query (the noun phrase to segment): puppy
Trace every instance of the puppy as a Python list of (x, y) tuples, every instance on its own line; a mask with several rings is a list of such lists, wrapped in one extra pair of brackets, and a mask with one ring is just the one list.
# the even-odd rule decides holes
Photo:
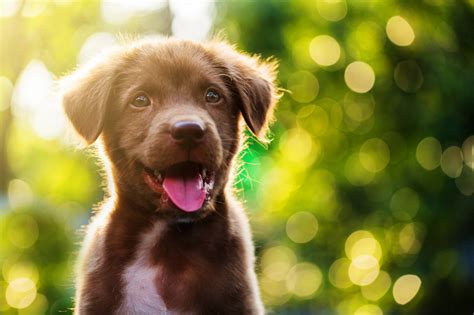
[(90, 145), (99, 138), (109, 177), (109, 198), (100, 208), (88, 227), (78, 265), (75, 313), (83, 314), (264, 314), (264, 309), (260, 298), (254, 266), (254, 250), (248, 223), (244, 211), (232, 194), (232, 173), (236, 154), (239, 150), (243, 121), (256, 136), (263, 138), (277, 98), (274, 82), (276, 64), (240, 53), (223, 42), (198, 43), (177, 39), (155, 40), (147, 39), (120, 47), (80, 69), (64, 79), (63, 107), (76, 132)]

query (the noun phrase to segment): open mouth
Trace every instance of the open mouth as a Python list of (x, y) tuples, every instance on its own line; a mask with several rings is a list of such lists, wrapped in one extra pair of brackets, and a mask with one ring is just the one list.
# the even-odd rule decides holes
[(189, 161), (175, 164), (163, 170), (155, 170), (145, 167), (144, 170), (144, 180), (152, 190), (161, 194), (166, 194), (176, 207), (186, 212), (193, 212), (202, 208), (206, 200), (209, 200), (214, 184), (214, 173), (208, 170), (200, 164)]

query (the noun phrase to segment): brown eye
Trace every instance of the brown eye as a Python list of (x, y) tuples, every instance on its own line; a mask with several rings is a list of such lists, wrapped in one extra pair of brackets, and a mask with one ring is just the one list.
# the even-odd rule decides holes
[(206, 102), (211, 103), (216, 103), (220, 101), (221, 99), (221, 95), (214, 89), (208, 89), (205, 96)]
[(143, 94), (139, 94), (141, 95), (136, 96), (134, 100), (133, 100), (131, 104), (136, 107), (145, 107), (150, 105), (151, 103), (150, 99), (145, 95)]

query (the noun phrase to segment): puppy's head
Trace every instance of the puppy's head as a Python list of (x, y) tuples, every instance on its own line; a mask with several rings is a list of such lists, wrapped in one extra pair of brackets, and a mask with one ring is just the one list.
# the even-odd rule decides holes
[(256, 136), (263, 138), (276, 101), (275, 88), (273, 84), (275, 65), (237, 52), (229, 45), (219, 42), (203, 44), (186, 41), (169, 39), (141, 41), (115, 50), (65, 78), (66, 86), (63, 102), (64, 109), (76, 131), (90, 145), (100, 136), (107, 155), (111, 162), (113, 177), (117, 192), (121, 197), (143, 209), (155, 211), (164, 217), (182, 220), (190, 220), (203, 217), (215, 209), (217, 196), (222, 192), (227, 181), (232, 160), (238, 149), (241, 117)]

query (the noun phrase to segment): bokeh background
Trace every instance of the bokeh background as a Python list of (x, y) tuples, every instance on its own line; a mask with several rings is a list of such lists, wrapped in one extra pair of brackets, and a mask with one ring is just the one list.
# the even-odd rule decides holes
[(252, 223), (259, 257), (258, 270), (263, 298), (273, 314), (472, 314), (474, 310), (474, 160), (474, 1), (442, 0), (396, 1), (297, 0), (287, 1), (136, 1), (120, 0), (86, 1), (0, 0), (0, 314), (66, 314), (71, 312), (73, 291), (73, 266), (81, 237), (79, 229), (89, 221), (92, 205), (102, 200), (101, 180), (91, 150), (77, 150), (71, 143), (54, 88), (54, 80), (83, 63), (103, 49), (116, 44), (119, 33), (143, 36), (160, 34), (203, 40), (220, 31), (242, 50), (280, 59), (279, 85), (286, 90), (276, 112), (277, 119), (270, 133), (273, 140), (266, 148), (250, 137), (235, 185), (246, 204)]

